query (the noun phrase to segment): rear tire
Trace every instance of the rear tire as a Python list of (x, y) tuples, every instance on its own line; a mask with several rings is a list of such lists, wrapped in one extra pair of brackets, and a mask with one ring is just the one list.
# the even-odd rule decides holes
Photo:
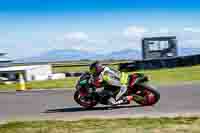
[[(135, 93), (138, 95), (143, 97), (145, 99), (141, 101), (142, 100), (139, 100), (135, 99), (134, 101), (139, 104), (145, 106), (150, 106), (156, 104), (160, 99), (160, 94), (155, 88), (148, 84), (144, 83), (142, 84), (138, 84), (137, 87), (138, 91)], [(137, 92), (140, 92), (140, 93), (137, 94)]]

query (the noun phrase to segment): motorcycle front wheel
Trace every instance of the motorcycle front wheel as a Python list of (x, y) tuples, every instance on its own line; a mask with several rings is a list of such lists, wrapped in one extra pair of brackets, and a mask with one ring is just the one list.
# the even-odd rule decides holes
[(84, 97), (86, 96), (82, 96), (80, 95), (80, 91), (75, 91), (74, 96), (74, 100), (80, 105), (85, 108), (91, 108), (97, 105), (98, 103), (98, 101), (94, 99), (92, 100), (89, 98)]
[(146, 106), (150, 106), (156, 104), (160, 99), (160, 94), (155, 88), (148, 84), (144, 83), (142, 84), (138, 84), (137, 87), (136, 95), (142, 98), (138, 98), (134, 99), (135, 102), (141, 105)]

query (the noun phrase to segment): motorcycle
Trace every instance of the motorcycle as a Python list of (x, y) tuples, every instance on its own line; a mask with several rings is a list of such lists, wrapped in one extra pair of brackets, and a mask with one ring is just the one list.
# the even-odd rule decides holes
[[(120, 90), (120, 88), (118, 87), (108, 86), (104, 86), (103, 90), (99, 91), (97, 91), (94, 85), (92, 85), (90, 81), (91, 77), (90, 73), (86, 72), (81, 76), (76, 85), (76, 90), (74, 94), (74, 100), (81, 106), (85, 108), (90, 108), (94, 107), (98, 104), (107, 105), (109, 105), (108, 100), (111, 97), (115, 97)], [(143, 74), (139, 73), (136, 73), (129, 75), (129, 79), (127, 92), (123, 95), (126, 96), (133, 96), (132, 101), (134, 101), (138, 104), (144, 106), (150, 106), (155, 104), (159, 101), (160, 97), (160, 95), (158, 91), (154, 87), (149, 84), (148, 83), (149, 80), (148, 77)]]

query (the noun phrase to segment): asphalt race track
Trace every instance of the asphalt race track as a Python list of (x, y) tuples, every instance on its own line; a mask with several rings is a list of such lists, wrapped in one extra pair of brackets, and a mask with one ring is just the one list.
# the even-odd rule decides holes
[(111, 118), (116, 117), (129, 117), (157, 116), (180, 115), (184, 115), (191, 114), (200, 115), (200, 84), (184, 84), (186, 85), (168, 86), (170, 87), (164, 86), (158, 89), (161, 94), (161, 98), (159, 103), (152, 107), (142, 107), (135, 104), (128, 106), (123, 106), (112, 108), (101, 106), (99, 106), (93, 109), (88, 110), (84, 109), (78, 105), (73, 101), (73, 91), (59, 90), (54, 90), (19, 92), (0, 92), (0, 121), (15, 120), (22, 120), (27, 119), (31, 120), (40, 119), (58, 119), (71, 120), (83, 118), (93, 117), (97, 117), (102, 118), (107, 117)]

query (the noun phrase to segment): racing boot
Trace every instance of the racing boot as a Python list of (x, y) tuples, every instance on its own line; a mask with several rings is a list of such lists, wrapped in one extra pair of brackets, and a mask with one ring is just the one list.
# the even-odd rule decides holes
[(122, 99), (118, 100), (115, 104), (117, 105), (130, 104), (131, 99), (130, 101), (128, 97), (129, 96), (124, 96), (126, 97), (122, 97)]
[(108, 100), (108, 104), (114, 106), (116, 105), (116, 100), (112, 97), (111, 96)]
[(130, 102), (132, 99), (131, 100), (132, 96), (127, 96), (125, 97), (124, 97), (117, 101), (113, 98), (111, 98), (108, 100), (111, 106), (112, 105), (113, 106), (126, 104), (130, 104)]
[(124, 96), (126, 97), (122, 97), (120, 100), (116, 101), (112, 96), (108, 101), (108, 103), (113, 106), (127, 104), (131, 104), (129, 103), (133, 100), (133, 96)]

